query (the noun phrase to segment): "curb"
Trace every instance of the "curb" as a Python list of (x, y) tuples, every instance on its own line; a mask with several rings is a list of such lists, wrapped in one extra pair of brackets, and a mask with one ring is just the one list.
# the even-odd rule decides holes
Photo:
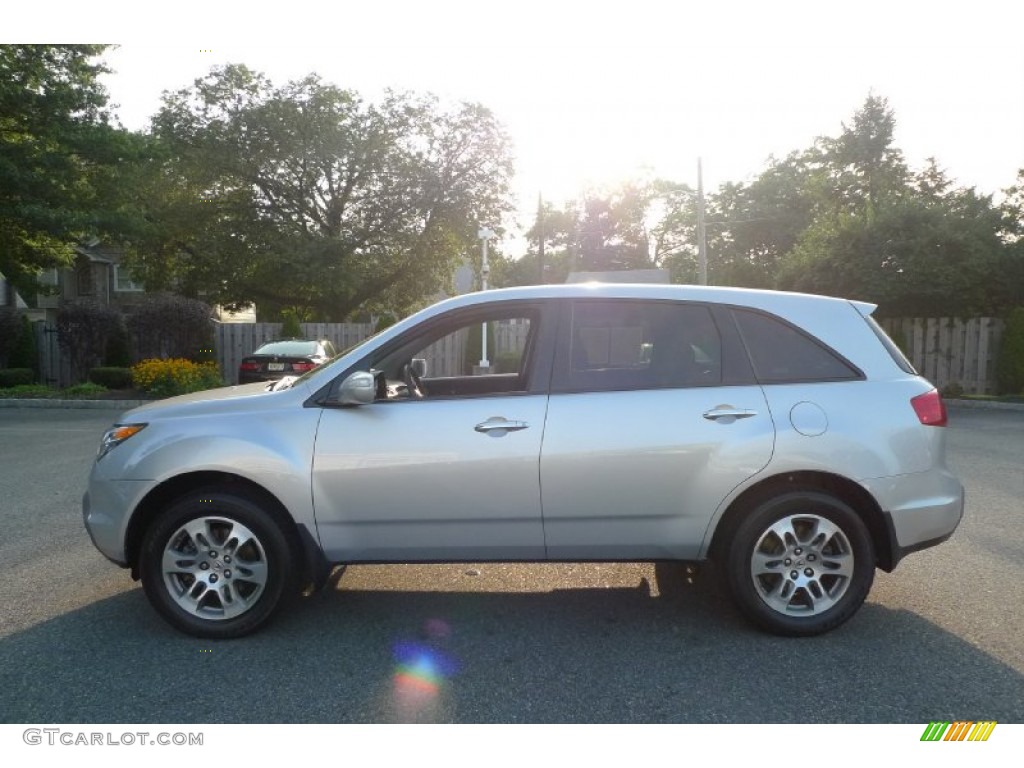
[(126, 411), (156, 401), (150, 400), (96, 400), (29, 398), (12, 398), (6, 399), (0, 398), (0, 408), (28, 408), (51, 409), (81, 409)]
[(1001, 402), (993, 401), (953, 399), (943, 399), (948, 407), (971, 409), (1003, 410), (1024, 412), (1024, 403)]

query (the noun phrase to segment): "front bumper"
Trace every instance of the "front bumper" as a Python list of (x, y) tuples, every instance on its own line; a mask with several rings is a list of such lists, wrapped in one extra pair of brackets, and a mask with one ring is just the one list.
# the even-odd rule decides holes
[(97, 480), (94, 475), (90, 480), (89, 486), (82, 500), (82, 510), (85, 527), (95, 547), (108, 559), (122, 567), (128, 567), (128, 560), (125, 548), (127, 528), (130, 515), (144, 496), (150, 484), (145, 482)]

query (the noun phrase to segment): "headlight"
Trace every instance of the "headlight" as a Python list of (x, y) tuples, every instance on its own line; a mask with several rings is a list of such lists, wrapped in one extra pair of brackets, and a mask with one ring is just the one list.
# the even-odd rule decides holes
[(139, 432), (147, 425), (144, 423), (134, 424), (116, 425), (107, 431), (104, 435), (101, 441), (96, 460), (99, 461), (111, 450)]

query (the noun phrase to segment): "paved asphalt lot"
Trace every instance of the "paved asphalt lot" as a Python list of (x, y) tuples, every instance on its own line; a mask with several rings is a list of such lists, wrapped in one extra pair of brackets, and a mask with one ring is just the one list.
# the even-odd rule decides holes
[(260, 634), (240, 641), (206, 643), (175, 633), (150, 610), (138, 585), (95, 552), (81, 524), (79, 501), (99, 437), (114, 412), (3, 409), (0, 420), (0, 722), (119, 723), (290, 722), (928, 722), (932, 720), (1024, 720), (1024, 412), (952, 410), (949, 461), (968, 486), (968, 515), (951, 542), (909, 558), (892, 575), (879, 572), (867, 604), (848, 625), (824, 637), (793, 641), (760, 634), (743, 623), (708, 573), (662, 597), (649, 564), (352, 567), (324, 593), (307, 598)]

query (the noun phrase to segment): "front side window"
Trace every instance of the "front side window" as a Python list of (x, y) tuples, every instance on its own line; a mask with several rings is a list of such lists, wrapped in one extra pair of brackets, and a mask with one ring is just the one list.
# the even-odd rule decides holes
[(537, 328), (536, 313), (527, 309), (510, 313), (508, 309), (491, 313), (468, 313), (439, 324), (405, 342), (398, 348), (387, 351), (380, 359), (370, 362), (383, 384), (378, 384), (378, 397), (387, 400), (478, 396), (525, 392), (529, 385), (528, 357)]
[(558, 388), (571, 391), (669, 388), (716, 385), (722, 382), (721, 339), (709, 310), (702, 305), (673, 302), (624, 301), (578, 301), (572, 307), (569, 333), (558, 368)]

